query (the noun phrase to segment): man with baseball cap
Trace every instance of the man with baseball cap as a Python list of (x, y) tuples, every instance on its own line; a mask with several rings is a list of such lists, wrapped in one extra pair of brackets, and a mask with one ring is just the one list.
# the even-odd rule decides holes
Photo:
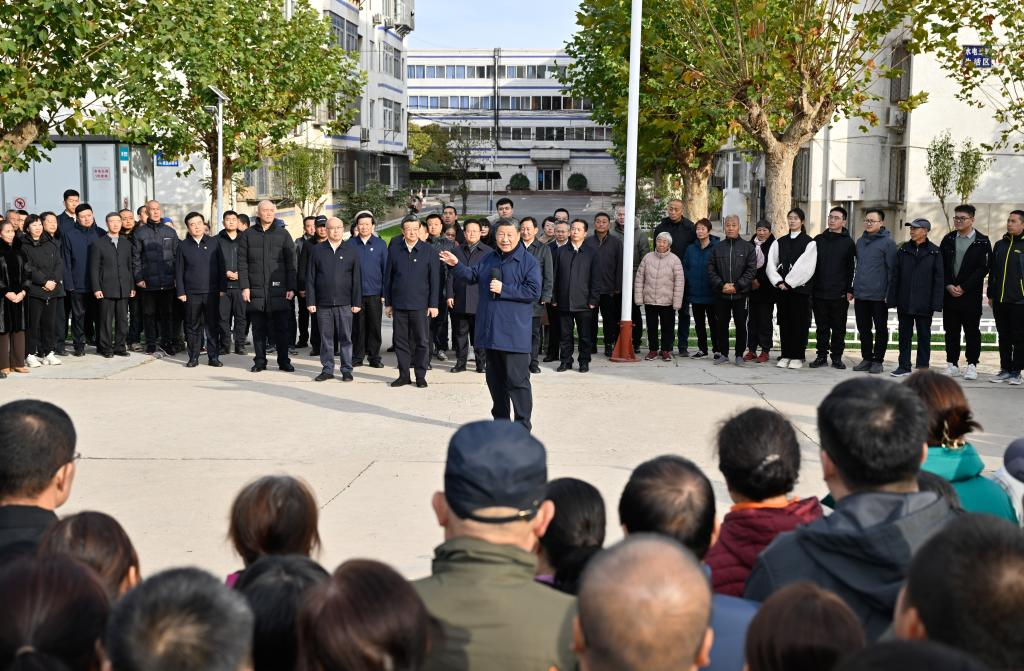
[(552, 501), (544, 501), (547, 477), (545, 448), (523, 426), (506, 420), (471, 422), (458, 430), (449, 443), (444, 479), (444, 491), (435, 493), (431, 502), (438, 521), (445, 531), (445, 542), (435, 549), (431, 576), (412, 583), (433, 616), (440, 622), (444, 634), (432, 645), (426, 670), (488, 669), (497, 671), (527, 669), (570, 669), (576, 667), (571, 650), (574, 598), (534, 581), (537, 540), (544, 535), (555, 511)]
[(894, 377), (903, 377), (911, 374), (910, 358), (915, 329), (917, 336), (916, 369), (929, 368), (931, 327), (934, 313), (942, 311), (944, 291), (944, 265), (940, 248), (927, 239), (932, 224), (926, 219), (918, 218), (905, 225), (910, 228), (910, 240), (901, 245), (897, 252), (893, 280), (890, 284), (887, 305), (897, 309), (899, 336), (899, 366), (889, 374)]

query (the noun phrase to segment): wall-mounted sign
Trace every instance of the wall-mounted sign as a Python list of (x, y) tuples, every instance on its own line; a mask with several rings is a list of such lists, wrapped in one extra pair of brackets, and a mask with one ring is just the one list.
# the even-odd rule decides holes
[(94, 181), (109, 181), (111, 177), (111, 169), (108, 167), (92, 167), (92, 177)]
[(156, 156), (156, 165), (159, 167), (178, 167), (180, 163), (176, 160), (165, 160), (159, 152)]
[(982, 68), (988, 68), (992, 67), (991, 49), (987, 46), (981, 45), (964, 45), (964, 62), (971, 62), (974, 66)]
[(129, 151), (129, 147), (123, 145), (119, 147), (119, 160), (125, 162), (129, 161), (130, 156)]

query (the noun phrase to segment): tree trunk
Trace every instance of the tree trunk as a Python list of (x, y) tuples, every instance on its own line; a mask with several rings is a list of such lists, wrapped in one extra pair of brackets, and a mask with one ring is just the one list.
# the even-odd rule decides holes
[(765, 152), (765, 165), (766, 199), (764, 218), (771, 222), (774, 234), (779, 237), (788, 233), (787, 214), (792, 206), (792, 189), (793, 167), (799, 145), (790, 145), (780, 141), (775, 144), (772, 150)]
[[(26, 148), (36, 141), (46, 128), (41, 119), (37, 117), (20, 122), (0, 137), (0, 143), (5, 147), (5, 152), (12, 158), (20, 156)], [(0, 171), (11, 166), (5, 165), (0, 165)]]
[(713, 155), (700, 156), (700, 165), (696, 168), (692, 168), (686, 165), (680, 165), (680, 172), (683, 179), (683, 202), (684, 216), (695, 222), (700, 219), (708, 217), (709, 180), (712, 170)]

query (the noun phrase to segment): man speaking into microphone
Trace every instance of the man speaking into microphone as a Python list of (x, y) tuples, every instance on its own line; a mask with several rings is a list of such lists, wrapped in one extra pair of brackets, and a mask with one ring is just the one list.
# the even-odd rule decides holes
[(497, 220), (492, 233), (497, 249), (489, 253), (471, 267), (461, 263), (453, 253), (446, 251), (439, 252), (440, 260), (449, 266), (455, 276), (469, 283), (488, 283), (488, 292), (480, 292), (475, 325), (475, 345), (486, 350), (486, 381), (493, 402), (491, 414), (494, 419), (510, 419), (510, 411), (515, 421), (529, 430), (532, 426), (532, 392), (529, 367), (531, 354), (533, 306), (541, 297), (541, 272), (538, 263), (520, 242), (519, 232), (514, 222), (505, 218)]

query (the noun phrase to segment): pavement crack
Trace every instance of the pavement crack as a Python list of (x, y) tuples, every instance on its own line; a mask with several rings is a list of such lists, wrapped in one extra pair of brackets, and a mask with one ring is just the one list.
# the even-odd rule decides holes
[(370, 468), (376, 463), (376, 460), (372, 460), (333, 496), (322, 505), (319, 509), (323, 510), (344, 492), (348, 489)]
[[(766, 394), (757, 388), (756, 384), (748, 384), (752, 391), (760, 397), (763, 402), (788, 420), (788, 415), (767, 398)], [(795, 430), (805, 437), (811, 443), (820, 448), (820, 443), (800, 427), (796, 422), (790, 421)]]

